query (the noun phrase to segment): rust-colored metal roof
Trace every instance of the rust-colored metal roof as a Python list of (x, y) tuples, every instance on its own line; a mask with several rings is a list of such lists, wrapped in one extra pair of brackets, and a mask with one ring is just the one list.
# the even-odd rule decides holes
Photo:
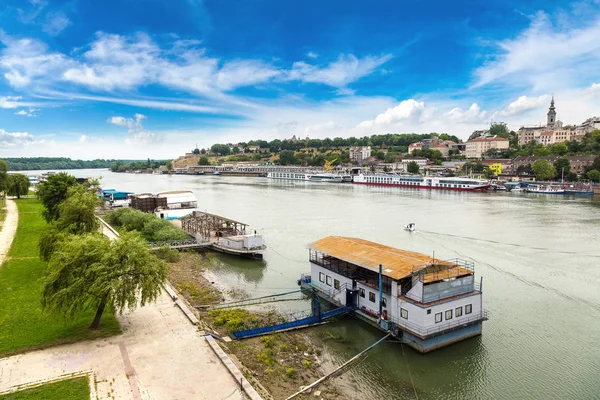
[[(309, 244), (309, 248), (345, 261), (377, 272), (379, 271), (379, 264), (382, 264), (383, 274), (384, 275), (396, 280), (409, 276), (414, 271), (416, 271), (432, 263), (432, 257), (423, 254), (399, 249), (361, 239), (335, 236), (330, 236)], [(435, 260), (435, 264), (444, 264), (453, 265), (452, 263)]]

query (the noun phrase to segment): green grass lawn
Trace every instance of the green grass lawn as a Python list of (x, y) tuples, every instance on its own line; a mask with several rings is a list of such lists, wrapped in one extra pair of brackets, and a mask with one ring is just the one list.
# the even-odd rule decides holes
[(28, 389), (4, 395), (0, 395), (0, 400), (38, 400), (42, 399), (47, 400), (90, 400), (90, 391), (87, 377), (80, 377), (42, 385), (37, 387)]
[(19, 221), (16, 234), (6, 260), (0, 268), (0, 357), (29, 350), (65, 343), (108, 336), (120, 333), (120, 328), (113, 314), (105, 311), (101, 323), (101, 329), (94, 331), (88, 330), (95, 313), (91, 310), (77, 316), (68, 323), (60, 316), (43, 313), (41, 307), (41, 296), (46, 265), (38, 256), (38, 242), (40, 234), (48, 226), (41, 215), (42, 206), (38, 199), (22, 199), (16, 200), (19, 211)]

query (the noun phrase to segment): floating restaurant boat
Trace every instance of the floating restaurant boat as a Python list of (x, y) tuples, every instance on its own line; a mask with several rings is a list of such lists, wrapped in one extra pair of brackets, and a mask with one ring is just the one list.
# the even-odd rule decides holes
[(365, 175), (361, 174), (354, 177), (353, 183), (357, 184), (404, 187), (418, 189), (448, 190), (459, 191), (486, 191), (490, 188), (490, 184), (487, 180), (469, 178), (455, 177), (432, 177), (428, 176), (424, 177), (416, 175), (377, 174)]
[(155, 215), (162, 219), (170, 220), (174, 219), (178, 219), (191, 213), (197, 209), (197, 200), (192, 191), (186, 191), (182, 190), (180, 191), (170, 191), (160, 192), (155, 195), (158, 197), (167, 198), (166, 206), (157, 207), (154, 213)]
[(327, 173), (305, 173), (283, 172), (269, 172), (266, 177), (272, 179), (291, 180), (304, 181), (319, 182), (323, 182), (340, 183), (344, 181), (348, 181), (344, 176), (335, 174)]
[(528, 193), (532, 193), (553, 194), (564, 194), (565, 190), (561, 187), (556, 185), (545, 185), (531, 184), (527, 186), (526, 191)]
[(311, 273), (302, 275), (299, 284), (321, 299), (338, 307), (352, 308), (352, 314), (384, 331), (392, 333), (398, 340), (424, 353), (482, 334), (482, 322), (488, 318), (482, 307), (481, 283), (475, 283), (474, 265), (467, 261), (458, 259), (448, 260), (438, 260), (423, 254), (402, 250), (356, 238), (330, 236), (308, 245)]

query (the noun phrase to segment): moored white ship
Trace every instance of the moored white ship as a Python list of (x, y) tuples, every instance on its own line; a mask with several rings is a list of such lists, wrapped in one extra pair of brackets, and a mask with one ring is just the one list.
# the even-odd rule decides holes
[(564, 194), (565, 190), (561, 187), (556, 185), (540, 185), (534, 184), (536, 185), (529, 184), (526, 189), (526, 192), (531, 193), (554, 194)]
[(491, 184), (486, 180), (462, 177), (436, 177), (412, 175), (376, 174), (364, 175), (362, 174), (354, 177), (354, 184), (361, 184), (383, 186), (389, 186), (404, 187), (418, 189), (446, 190), (461, 191), (487, 191)]
[(197, 209), (197, 200), (192, 191), (183, 191), (168, 191), (157, 193), (157, 197), (165, 197), (167, 200), (167, 207), (160, 207), (155, 210), (155, 215), (162, 219), (172, 220), (170, 219), (178, 219), (191, 213)]
[(330, 173), (308, 173), (286, 172), (269, 172), (266, 177), (271, 179), (288, 180), (304, 181), (319, 182), (323, 182), (340, 183), (344, 181), (344, 176)]

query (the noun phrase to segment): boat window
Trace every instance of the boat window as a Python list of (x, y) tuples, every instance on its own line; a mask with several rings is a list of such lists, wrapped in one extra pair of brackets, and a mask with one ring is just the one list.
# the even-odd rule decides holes
[(452, 310), (447, 310), (445, 313), (445, 319), (448, 320), (452, 319)]
[(440, 312), (441, 313), (436, 313), (435, 316), (435, 323), (439, 323), (442, 322), (442, 313)]
[(365, 298), (365, 291), (362, 287), (361, 289), (360, 287), (359, 292), (360, 297)]
[(458, 317), (462, 316), (462, 305), (461, 307), (457, 307), (455, 310), (455, 316)]
[(431, 309), (428, 309), (427, 311), (427, 315), (430, 315), (431, 313)]
[(321, 272), (319, 274), (319, 281), (321, 282), (325, 282), (325, 274)]
[(387, 307), (387, 302), (385, 298), (383, 298), (381, 299), (382, 303), (382, 307)]
[(334, 279), (334, 288), (336, 289), (340, 289), (340, 281), (336, 279)]
[(374, 304), (376, 300), (376, 298), (375, 293), (371, 292), (369, 292), (369, 301), (373, 302)]
[(465, 306), (465, 314), (469, 314), (472, 313), (472, 306), (473, 305), (469, 304)]
[(332, 282), (332, 278), (330, 276), (326, 276), (326, 284), (329, 286), (331, 286)]
[(401, 317), (405, 319), (408, 319), (408, 310), (407, 310), (403, 308), (401, 308)]

